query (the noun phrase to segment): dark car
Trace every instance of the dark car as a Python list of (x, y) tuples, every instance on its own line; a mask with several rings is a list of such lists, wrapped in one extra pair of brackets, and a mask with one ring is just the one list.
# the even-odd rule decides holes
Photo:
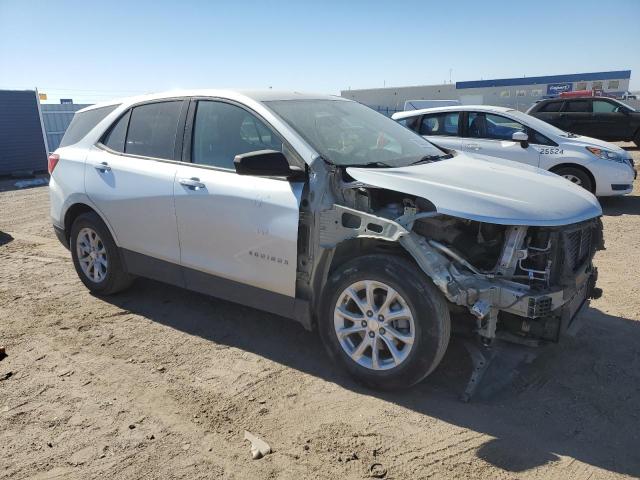
[(640, 113), (629, 106), (612, 98), (600, 97), (583, 97), (581, 98), (559, 98), (543, 100), (533, 105), (527, 113), (566, 131), (607, 141), (632, 141), (640, 147)]

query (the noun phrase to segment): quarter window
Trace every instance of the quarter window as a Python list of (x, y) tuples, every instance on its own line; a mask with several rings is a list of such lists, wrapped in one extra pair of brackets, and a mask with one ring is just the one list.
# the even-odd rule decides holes
[(458, 124), (459, 112), (451, 112), (449, 113), (442, 113), (427, 115), (425, 115), (422, 119), (420, 127), (420, 135), (427, 135), (458, 136)]
[(110, 129), (102, 140), (103, 145), (117, 152), (123, 153), (125, 146), (125, 139), (131, 111), (129, 111), (119, 119)]
[(470, 112), (468, 116), (468, 136), (474, 138), (481, 138), (501, 140), (511, 140), (514, 132), (526, 132), (526, 128), (518, 122), (512, 119), (498, 115), (476, 112)]
[(133, 108), (130, 119), (125, 148), (125, 153), (150, 157), (166, 159), (174, 159), (178, 122), (183, 101), (170, 101), (168, 102), (159, 102), (143, 105)]
[(589, 112), (590, 110), (589, 105), (589, 101), (585, 100), (576, 100), (572, 101), (566, 102), (565, 111), (570, 112)]
[(207, 101), (200, 101), (197, 105), (192, 146), (192, 159), (193, 163), (218, 167), (228, 169), (234, 169), (233, 161), (236, 155), (249, 152), (269, 149), (270, 150), (283, 151), (283, 144), (271, 129), (249, 112), (237, 106), (223, 102)]

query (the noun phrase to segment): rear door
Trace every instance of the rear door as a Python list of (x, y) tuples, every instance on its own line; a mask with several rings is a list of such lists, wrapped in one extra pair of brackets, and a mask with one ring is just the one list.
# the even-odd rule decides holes
[(609, 140), (627, 139), (633, 137), (631, 125), (630, 116), (623, 112), (624, 108), (623, 106), (615, 102), (603, 99), (593, 99), (592, 108), (593, 125), (592, 136), (602, 139)]
[(169, 262), (179, 265), (179, 250), (173, 196), (173, 184), (177, 168), (176, 158), (181, 152), (181, 135), (188, 102), (181, 100), (172, 100), (142, 104), (134, 107), (121, 116), (89, 154), (85, 171), (85, 182), (87, 194), (110, 224), (116, 237), (118, 245), (126, 251)]
[(237, 175), (233, 163), (234, 157), (238, 154), (267, 149), (284, 151), (288, 157), (293, 156), (274, 131), (254, 113), (240, 105), (221, 100), (202, 100), (192, 102), (187, 128), (184, 160), (193, 162), (178, 166), (174, 188), (177, 221), (185, 279), (189, 288), (249, 304), (255, 299), (239, 298), (247, 290), (237, 288), (234, 283), (255, 287), (293, 299), (295, 292), (299, 211), (303, 183), (294, 183), (282, 178), (269, 178)]
[(539, 162), (539, 151), (528, 144), (523, 144), (512, 140), (513, 133), (518, 132), (528, 133), (528, 128), (515, 120), (505, 116), (492, 113), (471, 111), (465, 112), (462, 145), (462, 149), (472, 154), (477, 153), (523, 163), (537, 167)]
[(534, 108), (534, 111), (531, 112), (531, 115), (555, 126), (559, 128), (564, 129), (563, 123), (560, 117), (564, 101), (560, 100), (553, 100), (541, 104)]
[(575, 99), (569, 99), (565, 100), (563, 108), (560, 114), (560, 120), (557, 126), (564, 130), (575, 134), (592, 136), (593, 127), (593, 123), (591, 107), (591, 99), (587, 98), (577, 98)]
[(416, 126), (418, 129), (418, 133), (435, 145), (440, 146), (447, 149), (460, 150), (462, 143), (459, 133), (460, 121), (459, 123), (460, 112), (444, 112), (428, 114), (423, 115), (420, 122)]

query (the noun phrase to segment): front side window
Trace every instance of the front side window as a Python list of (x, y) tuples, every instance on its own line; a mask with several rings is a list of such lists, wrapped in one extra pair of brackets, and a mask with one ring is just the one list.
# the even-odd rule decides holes
[(264, 102), (273, 112), (279, 116), (328, 162), (343, 166), (363, 166), (394, 167), (405, 166), (422, 160), (445, 156), (445, 154), (422, 137), (391, 119), (361, 104), (352, 101), (325, 99), (311, 99), (307, 100), (281, 100)]
[(169, 101), (167, 102), (158, 102), (137, 106), (132, 109), (125, 146), (125, 153), (135, 155), (165, 159), (174, 159), (174, 153), (176, 141), (178, 123), (183, 101)]
[(593, 113), (613, 113), (619, 111), (619, 105), (609, 102), (602, 100), (593, 100)]
[(282, 142), (269, 127), (251, 113), (237, 106), (228, 103), (213, 101), (198, 101), (193, 132), (192, 151), (192, 162), (197, 164), (206, 165), (228, 169), (234, 169), (234, 157), (239, 154), (262, 150), (283, 150)]
[(454, 136), (458, 136), (458, 124), (459, 112), (449, 112), (447, 113), (441, 113), (426, 115), (423, 117), (420, 128), (420, 135), (433, 135)]
[(578, 100), (566, 102), (565, 111), (570, 112), (590, 112), (589, 104), (589, 100)]
[(526, 132), (526, 128), (520, 123), (507, 117), (488, 113), (478, 112), (469, 112), (468, 117), (468, 136), (474, 138), (480, 138), (500, 140), (512, 140), (513, 133), (520, 132)]

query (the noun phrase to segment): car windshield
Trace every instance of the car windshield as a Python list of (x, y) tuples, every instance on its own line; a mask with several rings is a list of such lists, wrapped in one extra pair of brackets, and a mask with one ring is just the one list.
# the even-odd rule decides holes
[(514, 110), (510, 110), (509, 113), (513, 118), (518, 120), (535, 130), (543, 134), (550, 135), (555, 135), (567, 138), (576, 138), (578, 135), (564, 131), (548, 123), (533, 116)]
[(425, 161), (447, 158), (445, 153), (418, 135), (392, 120), (357, 102), (340, 100), (316, 99), (312, 100), (287, 100), (269, 101), (263, 102), (285, 121), (319, 153), (328, 162), (342, 166), (399, 167)]

